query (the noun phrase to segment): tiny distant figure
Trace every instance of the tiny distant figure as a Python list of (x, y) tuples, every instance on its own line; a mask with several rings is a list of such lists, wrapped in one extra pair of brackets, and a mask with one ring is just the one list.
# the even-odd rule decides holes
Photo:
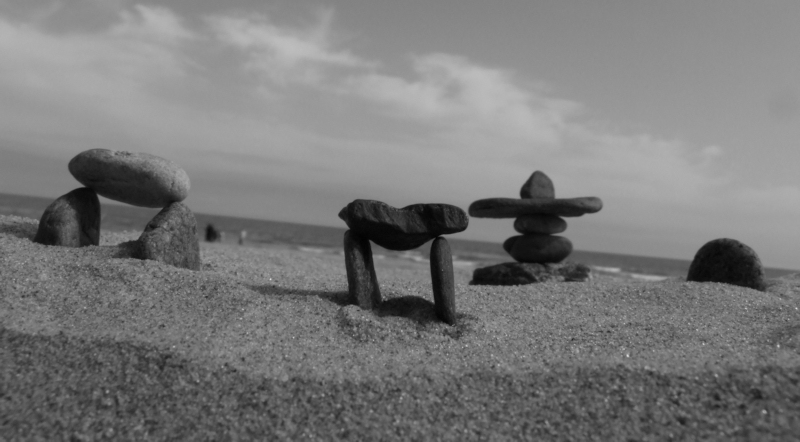
[(217, 242), (221, 240), (221, 233), (213, 224), (209, 223), (206, 228), (206, 232), (205, 237), (207, 242)]
[(240, 231), (238, 243), (239, 245), (243, 245), (247, 235), (247, 231), (243, 229), (243, 230)]

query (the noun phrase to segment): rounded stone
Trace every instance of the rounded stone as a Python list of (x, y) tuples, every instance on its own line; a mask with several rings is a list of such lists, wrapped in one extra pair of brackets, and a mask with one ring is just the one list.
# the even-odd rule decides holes
[(476, 268), (473, 272), (473, 278), (469, 285), (522, 285), (543, 282), (583, 282), (591, 279), (591, 269), (585, 264), (568, 261), (558, 263), (548, 263), (544, 264), (534, 263), (508, 262), (481, 268)]
[(176, 202), (170, 204), (161, 210), (147, 225), (138, 240), (134, 242), (133, 258), (154, 260), (173, 266), (194, 270), (199, 270), (202, 266), (197, 235), (196, 218), (190, 209), (184, 203)]
[(766, 287), (765, 275), (762, 263), (754, 250), (748, 246), (736, 240), (727, 238), (721, 238), (710, 241), (701, 247), (696, 254), (690, 266), (687, 277), (687, 281), (725, 283), (765, 291)]
[(509, 237), (503, 244), (504, 249), (518, 262), (531, 263), (555, 263), (564, 260), (571, 252), (573, 247), (571, 241), (565, 237), (550, 235), (532, 234)]
[(174, 202), (179, 202), (185, 199), (190, 188), (189, 178), (185, 171), (172, 161), (146, 153), (135, 153), (102, 149), (91, 149), (78, 154), (69, 163), (68, 167), (71, 174), (81, 183), (106, 198), (140, 207), (162, 208)]
[(554, 186), (551, 179), (547, 175), (540, 171), (535, 171), (523, 185), (520, 190), (520, 197), (524, 199), (537, 198), (555, 198)]
[(101, 217), (100, 203), (94, 190), (87, 188), (78, 188), (58, 198), (46, 208), (40, 220), (37, 232), (34, 238), (34, 242), (42, 244), (69, 247), (81, 247), (99, 244)]
[(567, 223), (563, 218), (553, 215), (524, 215), (526, 216), (517, 217), (514, 223), (514, 229), (518, 232), (524, 234), (554, 234), (564, 232), (567, 227)]

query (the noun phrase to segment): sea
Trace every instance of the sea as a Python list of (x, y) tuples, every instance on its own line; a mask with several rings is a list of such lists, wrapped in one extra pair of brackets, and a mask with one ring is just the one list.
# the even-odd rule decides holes
[[(246, 232), (241, 247), (266, 247), (279, 245), (313, 253), (342, 253), (342, 244), (345, 228), (217, 215), (213, 214), (195, 213), (200, 239), (204, 241), (206, 228), (210, 225), (222, 233), (221, 242), (239, 245), (241, 232)], [(589, 265), (594, 273), (616, 278), (647, 281), (658, 281), (670, 278), (685, 278), (691, 262), (689, 260), (574, 250), (568, 259)], [(453, 254), (453, 265), (459, 267), (482, 267), (512, 260), (502, 247), (502, 240), (491, 242), (447, 238)], [(160, 210), (103, 202), (101, 209), (101, 231), (128, 231), (141, 232), (146, 225)], [(38, 220), (52, 199), (34, 196), (0, 193), (0, 215), (15, 215)], [(420, 248), (409, 251), (390, 251), (373, 244), (373, 255), (375, 259), (390, 257), (421, 263), (428, 262), (430, 242)], [(766, 278), (775, 278), (798, 272), (797, 270), (765, 268)]]

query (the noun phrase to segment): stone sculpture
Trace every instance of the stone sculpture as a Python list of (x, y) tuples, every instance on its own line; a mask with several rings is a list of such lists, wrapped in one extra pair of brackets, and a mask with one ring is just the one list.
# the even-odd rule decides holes
[(188, 194), (190, 183), (187, 173), (173, 162), (157, 156), (144, 153), (118, 152), (105, 149), (91, 149), (78, 154), (69, 162), (68, 170), (85, 188), (75, 190), (61, 197), (48, 207), (40, 221), (40, 226), (34, 241), (43, 244), (75, 247), (99, 244), (100, 208), (97, 195), (136, 206), (163, 209), (149, 224), (135, 244), (127, 244), (139, 259), (151, 259), (180, 267), (196, 270), (200, 268), (199, 247), (196, 234), (196, 221), (193, 213), (182, 202)]
[(451, 252), (447, 240), (440, 235), (455, 233), (465, 230), (468, 225), (468, 218), (465, 212), (457, 207), (445, 204), (417, 204), (398, 209), (379, 201), (369, 200), (355, 200), (341, 210), (339, 216), (350, 229), (344, 234), (344, 250), (350, 300), (364, 309), (372, 309), (378, 306), (382, 300), (373, 262), (370, 241), (390, 250), (412, 250), (433, 239), (430, 263), (436, 314), (443, 321), (451, 325), (456, 324), (455, 291)]
[(469, 206), (469, 216), (484, 218), (515, 218), (514, 228), (520, 235), (508, 238), (503, 244), (504, 249), (518, 262), (504, 263), (489, 267), (476, 269), (473, 274), (472, 284), (512, 285), (548, 281), (582, 281), (589, 278), (590, 272), (586, 265), (574, 263), (562, 263), (572, 252), (573, 246), (569, 239), (554, 234), (565, 232), (568, 223), (561, 217), (575, 217), (590, 213), (596, 213), (602, 209), (602, 201), (596, 197), (585, 197), (565, 199), (555, 198), (554, 186), (551, 179), (541, 171), (535, 171), (523, 185), (520, 191), (520, 199), (504, 198), (492, 198), (477, 200)]

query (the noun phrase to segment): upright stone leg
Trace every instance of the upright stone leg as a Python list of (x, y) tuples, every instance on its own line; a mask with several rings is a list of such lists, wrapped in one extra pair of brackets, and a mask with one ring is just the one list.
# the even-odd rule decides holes
[(350, 301), (363, 309), (373, 309), (381, 303), (381, 295), (374, 267), (370, 242), (349, 230), (344, 234), (344, 251)]
[(436, 315), (443, 321), (451, 325), (455, 325), (456, 321), (455, 295), (454, 280), (451, 251), (448, 243), (444, 237), (437, 237), (432, 243), (430, 255), (430, 260), (432, 283)]

